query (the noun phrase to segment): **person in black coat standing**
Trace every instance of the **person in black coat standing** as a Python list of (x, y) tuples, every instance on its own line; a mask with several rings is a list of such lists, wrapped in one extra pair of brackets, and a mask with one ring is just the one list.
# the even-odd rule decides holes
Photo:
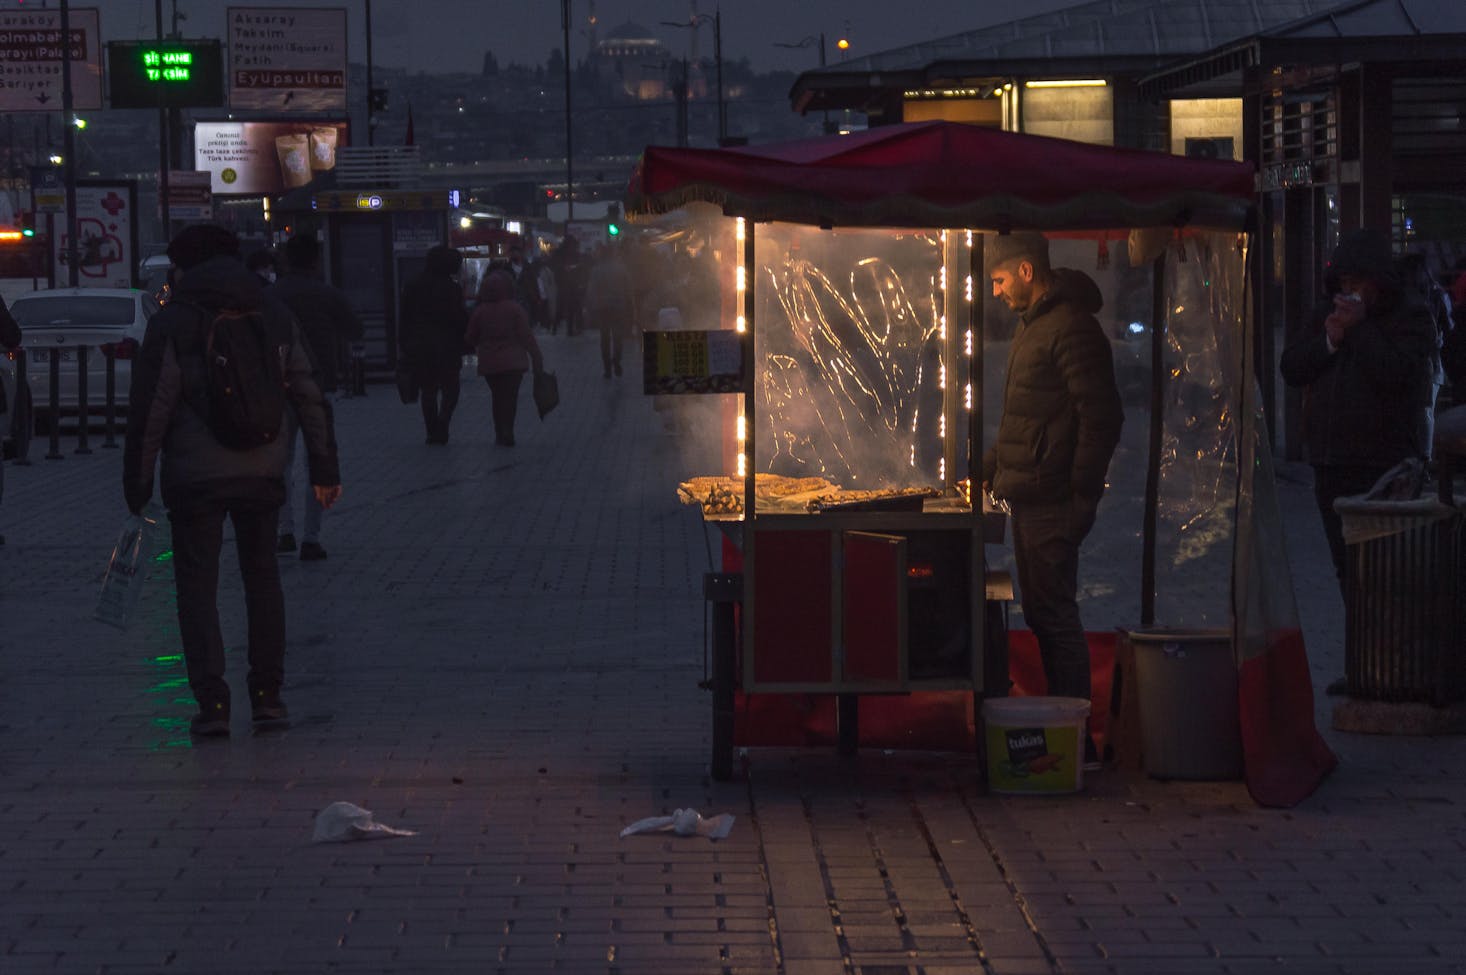
[(993, 293), (1019, 314), (1020, 324), (1010, 345), (1002, 414), (995, 443), (983, 459), (983, 478), (996, 496), (1010, 504), (1014, 555), (1024, 619), (1037, 637), (1050, 695), (1090, 699), (1092, 664), (1077, 602), (1078, 550), (1094, 524), (1110, 461), (1119, 441), (1124, 416), (1109, 341), (1095, 316), (1103, 301), (1097, 285), (1081, 271), (1050, 268), (1048, 241), (1038, 233), (1014, 233), (997, 237), (990, 247), (989, 264)]
[[(9, 351), (19, 349), (22, 343), (22, 334), (19, 326), (9, 311), (3, 299), (0, 297), (0, 346)], [(0, 412), (4, 411), (7, 395), (3, 387), (3, 377), (0, 377)], [(4, 458), (0, 456), (0, 497), (3, 497)], [(4, 545), (5, 540), (3, 534), (0, 534), (0, 545)], [(17, 400), (20, 394), (17, 390)], [(6, 417), (7, 422), (11, 419)]]
[(1341, 519), (1332, 506), (1338, 497), (1367, 493), (1388, 470), (1406, 458), (1425, 456), (1428, 448), (1422, 414), (1431, 397), (1435, 328), (1423, 296), (1405, 286), (1396, 270), (1388, 238), (1381, 232), (1364, 229), (1345, 235), (1335, 249), (1325, 273), (1326, 294), (1301, 326), (1294, 329), (1280, 359), (1280, 371), (1287, 385), (1303, 389), (1304, 442), (1308, 461), (1313, 466), (1315, 498), (1342, 590), (1346, 555)]
[(421, 407), (428, 444), (447, 444), (451, 420), (460, 396), (460, 376), (464, 350), (464, 337), (468, 318), (458, 277), (462, 264), (462, 254), (451, 247), (440, 245), (428, 250), (425, 269), (407, 285), (402, 294), (399, 320), (401, 357), (419, 386)]

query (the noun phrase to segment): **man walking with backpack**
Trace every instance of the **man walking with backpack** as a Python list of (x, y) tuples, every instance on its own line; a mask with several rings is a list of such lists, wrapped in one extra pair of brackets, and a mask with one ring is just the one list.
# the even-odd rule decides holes
[(284, 602), (275, 553), (277, 512), (284, 498), (287, 410), (294, 409), (304, 435), (315, 499), (329, 508), (342, 494), (334, 433), (300, 330), (285, 306), (264, 300), (260, 280), (238, 259), (239, 241), (232, 232), (213, 224), (187, 227), (170, 242), (167, 254), (181, 273), (174, 299), (149, 322), (140, 353), (132, 371), (122, 485), (128, 509), (138, 514), (152, 497), (155, 466), (161, 454), (162, 500), (169, 510), (179, 625), (189, 682), (199, 707), (190, 731), (199, 736), (229, 735), (230, 690), (225, 678), (225, 652), (216, 606), (224, 518), (233, 522), (248, 619), (248, 689), (253, 721), (266, 726), (286, 720), (287, 711), (281, 697), (285, 635)]

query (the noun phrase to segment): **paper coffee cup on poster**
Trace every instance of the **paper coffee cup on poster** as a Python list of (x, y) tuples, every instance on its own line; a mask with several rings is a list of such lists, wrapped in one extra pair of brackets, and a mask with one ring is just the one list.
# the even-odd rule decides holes
[(281, 168), (283, 186), (288, 189), (298, 188), (309, 184), (312, 177), (312, 168), (310, 160), (310, 140), (305, 133), (276, 136), (275, 145)]

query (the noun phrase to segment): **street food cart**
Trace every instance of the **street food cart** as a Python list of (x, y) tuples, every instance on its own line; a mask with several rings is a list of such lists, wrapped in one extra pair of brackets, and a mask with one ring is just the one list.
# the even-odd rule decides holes
[[(981, 496), (981, 456), (1001, 408), (1002, 354), (1013, 325), (988, 312), (984, 249), (993, 234), (1032, 229), (1049, 235), (1056, 267), (1088, 260), (1119, 317), (1113, 338), (1118, 367), (1141, 370), (1125, 406), (1133, 453), (1112, 463), (1106, 513), (1141, 529), (1119, 532), (1128, 553), (1101, 568), (1117, 580), (1108, 595), (1130, 601), (1129, 623), (1165, 622), (1225, 622), (1235, 635), (1244, 693), (1249, 779), (1285, 759), (1293, 781), (1318, 756), (1307, 675), (1294, 679), (1303, 653), (1284, 562), (1267, 540), (1276, 520), (1264, 432), (1257, 422), (1244, 286), (1253, 177), (1248, 166), (1092, 145), (931, 121), (777, 145), (715, 149), (647, 148), (633, 176), (626, 208), (632, 218), (685, 209), (711, 221), (712, 251), (723, 255), (723, 329), (644, 336), (648, 393), (730, 392), (722, 474), (691, 477), (678, 488), (725, 536), (723, 566), (705, 580), (712, 614), (713, 775), (731, 775), (737, 703), (770, 693), (834, 697), (842, 750), (856, 746), (861, 697), (955, 690), (979, 700), (1008, 691), (1002, 606), (1012, 592), (990, 569), (987, 549), (1003, 537), (1002, 511)], [(1278, 699), (1284, 699), (1298, 749), (1262, 741), (1275, 730)], [(1158, 565), (1165, 582), (1195, 576), (1195, 584), (1157, 587)], [(1291, 676), (1276, 686), (1265, 676), (1281, 669)]]

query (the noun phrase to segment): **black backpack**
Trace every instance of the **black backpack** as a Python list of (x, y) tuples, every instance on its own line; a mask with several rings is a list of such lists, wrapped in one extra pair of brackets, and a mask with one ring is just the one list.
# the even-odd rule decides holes
[(205, 333), (204, 354), (207, 421), (214, 436), (223, 445), (237, 449), (250, 449), (272, 443), (279, 437), (287, 403), (284, 360), (289, 349), (272, 343), (263, 315), (258, 311), (236, 311), (224, 309), (214, 313)]

